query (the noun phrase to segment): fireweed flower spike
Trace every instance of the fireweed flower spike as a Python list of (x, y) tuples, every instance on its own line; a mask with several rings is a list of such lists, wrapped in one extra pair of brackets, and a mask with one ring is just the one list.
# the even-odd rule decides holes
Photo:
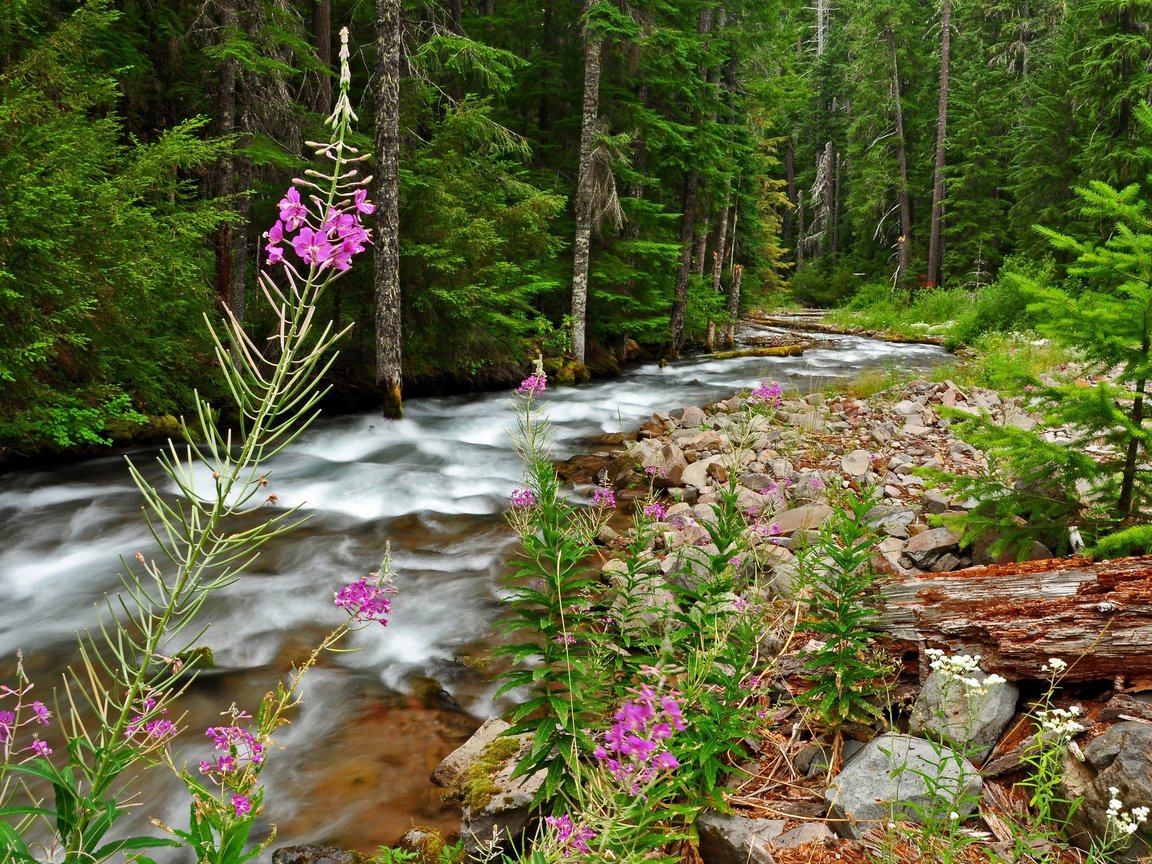
[(344, 587), (335, 594), (335, 605), (344, 609), (358, 622), (376, 621), (383, 625), (387, 625), (388, 617), (391, 613), (391, 601), (387, 595), (396, 592), (392, 585), (382, 585), (367, 579), (361, 579)]
[(536, 502), (534, 492), (530, 489), (514, 489), (510, 499), (512, 508), (517, 509), (526, 509), (534, 506)]
[(601, 487), (595, 490), (591, 502), (593, 506), (608, 509), (614, 508), (616, 505), (614, 489)]
[(547, 377), (544, 371), (542, 358), (538, 357), (535, 361), (534, 373), (523, 380), (517, 389), (517, 394), (532, 396), (545, 392), (547, 381)]

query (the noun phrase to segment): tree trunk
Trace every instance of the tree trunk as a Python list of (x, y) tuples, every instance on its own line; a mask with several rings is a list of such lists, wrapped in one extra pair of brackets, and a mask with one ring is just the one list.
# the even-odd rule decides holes
[[(216, 101), (217, 132), (221, 137), (234, 136), (236, 129), (237, 80), (239, 73), (239, 62), (229, 53), (220, 63)], [(217, 229), (215, 240), (215, 291), (218, 302), (234, 314), (231, 301), (233, 278), (233, 222), (224, 220)], [(234, 145), (230, 145), (220, 160), (217, 176), (218, 194), (232, 203), (236, 188)], [(238, 25), (237, 0), (221, 0), (218, 6), (222, 41), (235, 38)], [(236, 320), (242, 321), (242, 309)]]
[(898, 197), (900, 216), (900, 235), (897, 242), (897, 284), (902, 283), (907, 278), (908, 258), (908, 251), (911, 240), (911, 217), (906, 148), (900, 85), (893, 29), (888, 27), (886, 37), (892, 72), (892, 80), (891, 91), (894, 104), (896, 131), (896, 142), (899, 177)]
[(793, 218), (793, 211), (797, 203), (797, 191), (795, 173), (795, 141), (793, 137), (789, 137), (786, 146), (784, 156), (784, 163), (786, 182), (786, 191), (787, 199), (791, 207), (785, 209), (782, 230), (782, 242), (785, 246), (792, 238)]
[[(1127, 445), (1120, 492), (1117, 504), (1117, 518), (1123, 520), (1128, 518), (1132, 513), (1139, 453), (1141, 442), (1137, 437), (1133, 436)], [(1142, 375), (1135, 383), (1135, 395), (1130, 416), (1131, 423), (1136, 429), (1143, 430), (1144, 422), (1144, 401), (1146, 396), (1147, 378)], [(1150, 336), (1146, 325), (1141, 345), (1141, 355), (1146, 363), (1149, 358), (1150, 344)]]
[(313, 28), (317, 60), (325, 72), (320, 74), (313, 109), (316, 113), (325, 116), (332, 110), (332, 98), (331, 77), (328, 73), (332, 66), (331, 1), (332, 0), (315, 0), (313, 8)]
[(398, 199), (400, 46), (401, 0), (376, 0), (376, 116), (374, 142), (377, 168), (375, 198), (375, 251), (374, 255), (376, 356), (375, 384), (385, 417), (399, 418), (402, 414), (402, 328), (399, 262), (399, 230)]
[(804, 263), (805, 227), (804, 194), (803, 190), (799, 190), (797, 194), (798, 199), (797, 214), (798, 227), (796, 249), (796, 270), (799, 271)]
[[(585, 19), (582, 33), (584, 52), (584, 87), (581, 126), (580, 153), (575, 207), (576, 225), (574, 244), (571, 315), (572, 319), (572, 356), (577, 362), (584, 363), (586, 354), (586, 317), (592, 217), (592, 191), (591, 187), (592, 157), (597, 126), (603, 41), (598, 32)], [(592, 10), (594, 0), (586, 0), (584, 11), (585, 17)]]
[[(716, 244), (712, 258), (711, 286), (712, 292), (718, 295), (721, 291), (721, 283), (727, 240), (727, 236), (729, 208), (729, 200), (731, 196), (731, 191), (730, 187), (725, 193), (721, 209), (719, 225), (717, 229)], [(715, 322), (709, 319), (705, 346), (708, 351), (713, 350), (715, 341)]]
[(724, 342), (727, 347), (731, 348), (734, 344), (734, 336), (735, 324), (739, 311), (739, 306), (743, 265), (733, 265), (728, 295), (727, 310), (730, 319), (727, 326)]
[(1147, 652), (1152, 639), (1152, 556), (1094, 563), (1083, 559), (1058, 559), (974, 568), (953, 572), (893, 578), (879, 585), (884, 607), (873, 627), (901, 641), (945, 645), (954, 650), (982, 654), (984, 669), (1013, 678), (1047, 678), (1041, 668), (1052, 656), (1070, 663), (1064, 681), (1109, 680), (1136, 671), (1149, 675)]
[(677, 359), (684, 344), (686, 307), (690, 275), (693, 233), (699, 177), (699, 172), (694, 170), (689, 172), (684, 179), (682, 198), (682, 213), (679, 237), (681, 252), (674, 283), (674, 298), (670, 318), (670, 334), (668, 356)]
[(940, 72), (936, 147), (927, 280), (930, 286), (937, 286), (942, 278), (941, 270), (942, 256), (942, 222), (943, 216), (945, 152), (949, 83), (950, 34), (951, 26), (951, 0), (943, 0)]

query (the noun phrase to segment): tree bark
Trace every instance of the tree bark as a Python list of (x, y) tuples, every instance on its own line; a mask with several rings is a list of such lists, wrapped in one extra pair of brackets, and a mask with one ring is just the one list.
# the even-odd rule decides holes
[(735, 323), (738, 316), (743, 265), (733, 265), (727, 301), (727, 311), (730, 319), (726, 329), (724, 342), (727, 347), (731, 348), (734, 344), (734, 337)]
[(326, 72), (332, 68), (331, 0), (315, 0), (313, 8), (313, 30), (315, 38), (315, 46), (317, 59), (325, 71), (319, 78), (313, 109), (316, 113), (325, 116), (332, 110), (332, 99), (331, 76)]
[(674, 296), (670, 319), (669, 358), (678, 358), (685, 339), (686, 306), (690, 276), (693, 234), (699, 177), (699, 172), (694, 170), (688, 173), (684, 180), (682, 196), (682, 213), (679, 237), (681, 252), (674, 283)]
[(943, 5), (937, 133), (931, 219), (927, 281), (930, 286), (937, 286), (942, 278), (941, 270), (942, 256), (942, 225), (944, 205), (944, 175), (947, 117), (949, 90), (949, 71), (951, 16), (951, 0), (942, 0)]
[(586, 355), (586, 338), (588, 278), (590, 263), (590, 242), (592, 222), (592, 191), (591, 187), (592, 157), (597, 126), (603, 40), (594, 27), (588, 25), (587, 16), (593, 7), (595, 0), (586, 0), (584, 8), (585, 20), (582, 33), (584, 52), (584, 87), (581, 126), (580, 155), (575, 206), (576, 226), (574, 242), (571, 315), (572, 319), (572, 356), (577, 362), (584, 363)]
[[(1122, 482), (1117, 505), (1117, 518), (1124, 520), (1132, 514), (1139, 453), (1142, 443), (1134, 435), (1128, 442), (1122, 474)], [(1130, 416), (1131, 423), (1136, 429), (1143, 430), (1144, 424), (1144, 402), (1146, 397), (1147, 377), (1141, 376), (1135, 381), (1135, 395)], [(1150, 335), (1146, 324), (1141, 346), (1141, 357), (1148, 359), (1150, 350)]]
[[(239, 73), (239, 62), (229, 54), (220, 62), (216, 102), (217, 133), (223, 137), (234, 136), (236, 129), (237, 80)], [(217, 229), (215, 240), (215, 291), (218, 302), (235, 315), (237, 310), (232, 309), (233, 259), (233, 222), (224, 220)], [(217, 174), (218, 195), (231, 200), (236, 192), (234, 144), (230, 146), (221, 158)], [(238, 27), (238, 12), (236, 0), (222, 0), (219, 4), (219, 22), (223, 40), (234, 38)], [(243, 309), (236, 319), (242, 322)]]
[(385, 417), (399, 418), (402, 414), (402, 327), (399, 261), (399, 227), (398, 200), (400, 44), (401, 0), (376, 0), (376, 117), (374, 141), (377, 171), (375, 186), (375, 252), (374, 256), (376, 361), (375, 384)]
[(1053, 656), (1070, 664), (1064, 681), (1108, 680), (1137, 671), (1149, 677), (1148, 646), (1152, 641), (1152, 557), (1148, 556), (1093, 563), (1085, 559), (1059, 559), (975, 568), (954, 572), (894, 578), (879, 585), (884, 605), (875, 628), (901, 641), (945, 645), (954, 650), (982, 654), (984, 669), (1013, 678), (1046, 678), (1041, 668)]
[[(725, 192), (721, 209), (716, 239), (716, 246), (713, 252), (711, 279), (711, 290), (718, 295), (721, 291), (721, 283), (727, 240), (729, 205), (731, 194), (731, 186)], [(708, 351), (713, 350), (715, 341), (715, 322), (709, 319), (705, 346)]]
[(891, 26), (885, 31), (892, 72), (892, 82), (891, 89), (894, 106), (896, 130), (896, 142), (899, 179), (898, 197), (900, 216), (900, 233), (897, 243), (897, 283), (901, 283), (907, 278), (908, 260), (908, 251), (911, 240), (911, 217), (906, 148), (900, 84), (893, 30)]

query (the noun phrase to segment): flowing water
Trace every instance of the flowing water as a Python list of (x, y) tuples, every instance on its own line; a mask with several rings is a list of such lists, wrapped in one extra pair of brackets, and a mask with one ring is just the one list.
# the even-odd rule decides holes
[[(499, 710), (480, 663), (501, 606), (500, 578), (515, 544), (501, 514), (522, 472), (508, 440), (513, 418), (507, 393), (412, 399), (401, 422), (366, 414), (324, 418), (270, 465), (270, 486), (282, 506), (300, 503), (308, 524), (266, 548), (242, 579), (212, 598), (201, 613), (217, 668), (199, 680), (182, 704), (190, 731), (223, 722), (217, 715), (232, 703), (252, 712), (265, 691), (342, 617), (332, 602), (334, 589), (376, 569), (389, 543), (399, 588), (388, 628), (372, 626), (354, 635), (355, 652), (329, 658), (305, 681), (303, 706), (293, 724), (276, 738), (285, 750), (274, 752), (264, 776), (268, 788), (265, 820), (279, 824), (277, 844), (320, 840), (367, 850), (393, 841), (412, 823), (450, 828), (455, 817), (429, 790), (428, 773), (479, 721)], [(121, 456), (109, 456), (53, 470), (0, 475), (0, 684), (11, 683), (12, 657), (21, 648), (41, 699), (75, 656), (75, 633), (96, 622), (95, 606), (118, 589), (119, 560), (151, 549), (136, 492)], [(769, 379), (806, 390), (884, 364), (925, 369), (944, 358), (940, 348), (835, 336), (799, 357), (712, 360), (702, 356), (666, 366), (642, 365), (617, 378), (544, 394), (559, 459), (580, 451), (588, 437), (633, 429), (655, 411), (708, 402)], [(161, 770), (148, 772), (133, 819), (139, 827), (154, 817), (179, 827), (187, 816), (175, 779)], [(173, 492), (147, 451), (132, 455), (150, 481)], [(207, 751), (192, 731), (180, 757), (194, 765)]]

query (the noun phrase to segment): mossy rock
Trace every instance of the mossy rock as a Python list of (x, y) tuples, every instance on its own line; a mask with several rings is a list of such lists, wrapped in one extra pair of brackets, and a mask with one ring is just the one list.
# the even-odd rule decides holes
[(462, 786), (464, 807), (473, 812), (479, 812), (485, 809), (496, 795), (503, 791), (494, 779), (504, 768), (510, 759), (521, 750), (521, 740), (514, 737), (500, 737), (488, 745), (477, 760), (469, 769)]
[(559, 384), (568, 385), (573, 385), (579, 383), (585, 383), (591, 380), (591, 375), (588, 369), (584, 364), (574, 360), (569, 360), (564, 362), (562, 366), (555, 375), (555, 382)]
[(586, 362), (588, 370), (592, 376), (599, 378), (617, 376), (620, 372), (619, 362), (616, 356), (599, 345), (594, 344), (589, 346)]
[(416, 854), (416, 860), (422, 864), (437, 864), (441, 859), (447, 844), (438, 829), (427, 826), (412, 826), (396, 843), (395, 848)]

